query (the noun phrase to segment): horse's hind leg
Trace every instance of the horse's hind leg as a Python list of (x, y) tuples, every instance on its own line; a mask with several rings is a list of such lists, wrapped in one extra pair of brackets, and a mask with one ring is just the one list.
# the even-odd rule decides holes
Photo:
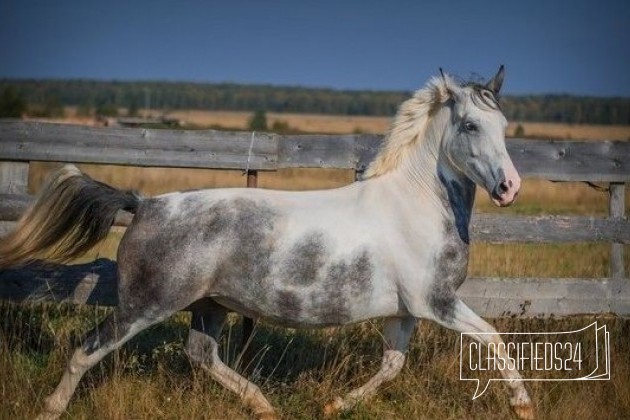
[(442, 299), (443, 305), (434, 315), (437, 322), (446, 327), (468, 335), (486, 346), (491, 343), (496, 344), (491, 348), (496, 351), (493, 355), (495, 359), (500, 359), (505, 362), (506, 368), (499, 371), (512, 391), (510, 402), (515, 412), (520, 418), (527, 419), (535, 418), (531, 400), (523, 384), (522, 377), (516, 368), (512, 359), (508, 358), (502, 338), (493, 327), (475, 313), (454, 294), (448, 299)]
[(379, 386), (385, 382), (393, 380), (400, 373), (405, 361), (405, 356), (412, 333), (417, 322), (416, 318), (412, 317), (404, 318), (387, 318), (384, 323), (384, 335), (385, 341), (383, 347), (383, 355), (380, 370), (364, 385), (350, 392), (343, 398), (338, 397), (333, 401), (325, 406), (324, 411), (325, 415), (332, 415), (340, 411), (348, 410), (354, 406), (360, 401), (364, 401), (375, 395)]
[(103, 320), (98, 327), (88, 333), (82, 345), (76, 349), (66, 369), (60, 382), (53, 393), (46, 398), (44, 411), (39, 415), (37, 419), (54, 419), (59, 417), (65, 410), (82, 376), (109, 353), (119, 347), (139, 332), (163, 319), (171, 313), (159, 317), (135, 315), (117, 309)]
[(252, 318), (247, 317), (243, 317), (242, 326), (241, 340), (240, 355), (239, 354), (240, 362), (240, 366), (242, 366), (244, 372), (251, 372), (253, 369), (252, 363), (253, 357), (254, 351), (253, 353), (252, 343), (255, 327), (257, 321)]
[(192, 322), (186, 347), (186, 351), (192, 361), (198, 364), (212, 376), (212, 378), (228, 389), (237, 394), (243, 401), (261, 419), (269, 420), (278, 418), (273, 408), (257, 386), (230, 368), (221, 361), (218, 354), (218, 339), (228, 311), (208, 298), (195, 303), (191, 308), (192, 312)]

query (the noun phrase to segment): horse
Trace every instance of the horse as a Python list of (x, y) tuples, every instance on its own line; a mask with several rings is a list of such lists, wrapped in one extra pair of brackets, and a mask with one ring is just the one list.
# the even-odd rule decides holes
[(517, 197), (521, 180), (505, 148), (506, 121), (499, 104), (499, 94), (504, 78), (504, 66), (486, 83), (461, 83), (442, 71), (401, 105), (380, 150), (360, 181), (338, 189), (300, 192), (232, 188), (177, 192), (147, 198), (95, 181), (70, 164), (57, 172), (0, 247), (0, 268), (25, 264), (41, 254), (54, 261), (66, 261), (85, 252), (107, 234), (117, 212), (123, 210), (134, 215), (117, 249), (119, 306), (77, 346), (55, 391), (46, 398), (39, 418), (57, 418), (64, 412), (82, 376), (108, 354), (141, 331), (188, 307), (193, 314), (186, 346), (186, 355), (226, 388), (236, 393), (259, 419), (275, 419), (279, 416), (257, 386), (222, 362), (218, 352), (218, 339), (228, 311), (291, 328), (336, 326), (384, 317), (382, 364), (378, 372), (362, 386), (324, 406), (325, 415), (342, 412), (375, 395), (380, 385), (395, 378), (403, 367), (412, 332), (421, 318), (465, 334), (497, 350), (494, 356), (512, 394), (509, 401), (519, 418), (533, 418), (533, 405), (521, 377), (495, 329), (474, 312), (454, 293), (467, 277), (470, 238), (469, 227), (476, 186), (484, 188), (497, 206), (509, 206)]

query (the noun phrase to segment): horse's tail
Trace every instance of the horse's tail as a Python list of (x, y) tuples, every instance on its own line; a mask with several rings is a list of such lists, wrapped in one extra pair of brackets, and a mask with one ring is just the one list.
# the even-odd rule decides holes
[(0, 269), (29, 262), (37, 258), (42, 258), (57, 262), (63, 262), (83, 254), (104, 238), (110, 229), (119, 210), (124, 210), (135, 214), (142, 198), (131, 192), (121, 191), (93, 179), (81, 173), (75, 165), (66, 165), (52, 176), (35, 201), (20, 219), (15, 230), (0, 241)]

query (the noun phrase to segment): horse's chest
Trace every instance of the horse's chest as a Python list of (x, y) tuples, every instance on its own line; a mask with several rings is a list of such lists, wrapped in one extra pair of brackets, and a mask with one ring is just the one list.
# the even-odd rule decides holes
[(444, 282), (451, 286), (454, 291), (461, 285), (467, 276), (468, 258), (469, 253), (467, 244), (460, 240), (460, 238), (454, 235), (450, 235), (445, 238), (446, 240), (437, 254), (435, 261), (435, 272), (434, 274), (436, 282)]

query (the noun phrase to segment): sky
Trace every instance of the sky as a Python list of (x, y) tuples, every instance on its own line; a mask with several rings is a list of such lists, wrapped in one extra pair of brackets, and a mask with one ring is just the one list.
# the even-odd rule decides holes
[(326, 0), (258, 1), (232, 0), (217, 1), (49, 0), (0, 0), (0, 78), (73, 78), (115, 80), (155, 80), (295, 85), (341, 89), (412, 90), (419, 88), (441, 68), (463, 79), (493, 76), (500, 64), (506, 65), (505, 94), (565, 93), (583, 95), (630, 97), (630, 0), (500, 0), (330, 1)]

